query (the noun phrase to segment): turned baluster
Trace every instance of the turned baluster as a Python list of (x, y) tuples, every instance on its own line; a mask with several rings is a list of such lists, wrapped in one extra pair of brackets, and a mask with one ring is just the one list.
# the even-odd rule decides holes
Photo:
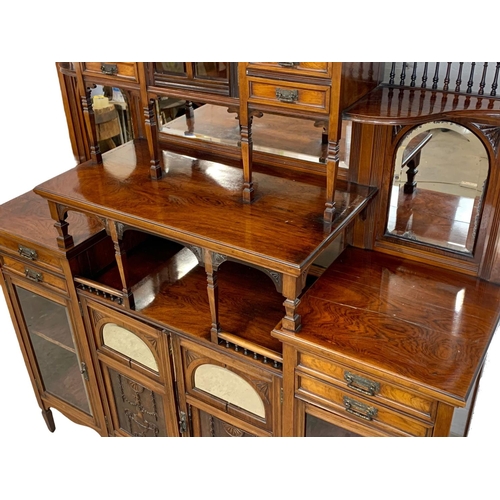
[(124, 229), (123, 224), (109, 220), (106, 220), (106, 229), (111, 238), (112, 239), (115, 251), (115, 257), (122, 285), (123, 300), (126, 307), (132, 309), (134, 308), (134, 300), (130, 285), (127, 257), (127, 253), (123, 245), (123, 237)]

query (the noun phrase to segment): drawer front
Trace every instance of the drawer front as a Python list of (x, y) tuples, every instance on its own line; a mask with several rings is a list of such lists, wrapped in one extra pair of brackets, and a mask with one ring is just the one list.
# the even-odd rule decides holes
[(383, 430), (391, 435), (405, 435), (421, 437), (432, 435), (432, 423), (423, 422), (406, 415), (397, 412), (355, 393), (343, 390), (322, 381), (305, 376), (297, 375), (296, 395), (301, 399), (328, 407), (337, 413), (356, 422), (367, 423), (373, 428)]
[(35, 263), (38, 266), (44, 267), (54, 272), (64, 273), (58, 256), (43, 249), (30, 245), (21, 244), (14, 240), (4, 237), (0, 235), (0, 249), (5, 249), (10, 254), (14, 255), (20, 260), (28, 265)]
[(3, 267), (7, 270), (18, 276), (22, 276), (30, 280), (46, 287), (51, 290), (60, 291), (67, 293), (67, 284), (65, 279), (55, 275), (43, 269), (7, 256), (2, 256), (3, 263)]
[(279, 404), (281, 380), (274, 374), (257, 368), (250, 363), (248, 364), (202, 346), (193, 344), (181, 340), (181, 351), (185, 390), (186, 394), (216, 409), (260, 428), (271, 432), (275, 431), (275, 411)]
[(96, 75), (129, 81), (138, 82), (137, 70), (136, 63), (132, 62), (83, 62), (83, 70), (84, 74), (96, 76)]
[(426, 398), (406, 390), (365, 373), (336, 364), (328, 360), (302, 353), (300, 359), (298, 370), (337, 385), (350, 391), (372, 400), (374, 404), (380, 402), (424, 419), (433, 421), (436, 407), (435, 401)]
[(247, 67), (251, 70), (254, 69), (259, 70), (272, 71), (278, 73), (307, 76), (331, 78), (332, 72), (332, 63), (328, 62), (250, 62)]
[(287, 109), (322, 114), (328, 113), (330, 104), (330, 88), (326, 86), (316, 85), (309, 85), (287, 82), (282, 82), (271, 80), (266, 80), (255, 78), (248, 78), (249, 90), (249, 103), (257, 103), (274, 106)]

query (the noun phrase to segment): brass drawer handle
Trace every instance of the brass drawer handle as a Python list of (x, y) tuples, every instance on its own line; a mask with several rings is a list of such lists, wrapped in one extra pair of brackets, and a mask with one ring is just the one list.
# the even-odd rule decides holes
[(369, 406), (365, 404), (350, 398), (346, 396), (343, 397), (344, 404), (346, 411), (356, 416), (366, 420), (371, 421), (378, 415), (378, 411), (375, 407)]
[(380, 384), (360, 376), (351, 373), (347, 371), (344, 374), (344, 378), (347, 383), (347, 387), (366, 395), (373, 396), (377, 394), (380, 390)]
[(281, 102), (293, 103), (297, 101), (298, 101), (298, 90), (293, 90), (276, 88), (276, 98)]
[(19, 255), (30, 260), (37, 260), (38, 256), (36, 251), (24, 246), (20, 245), (19, 244), (18, 249)]
[(103, 74), (110, 75), (115, 75), (118, 73), (118, 69), (117, 65), (116, 65), (101, 63), (101, 71)]
[(43, 280), (43, 274), (32, 270), (27, 268), (25, 268), (25, 277), (29, 279), (36, 282), (42, 282)]
[(278, 65), (282, 67), (287, 67), (287, 68), (291, 67), (291, 68), (295, 67), (299, 65), (299, 62), (278, 62)]

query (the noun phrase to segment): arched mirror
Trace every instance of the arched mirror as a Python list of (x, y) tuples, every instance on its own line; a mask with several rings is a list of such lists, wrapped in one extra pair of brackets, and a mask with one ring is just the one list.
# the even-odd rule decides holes
[(397, 149), (387, 225), (387, 234), (401, 238), (447, 249), (466, 254), (472, 254), (480, 219), (482, 201), (486, 187), (489, 169), (488, 155), (484, 146), (474, 133), (462, 126), (452, 122), (436, 121), (415, 127), (405, 135)]

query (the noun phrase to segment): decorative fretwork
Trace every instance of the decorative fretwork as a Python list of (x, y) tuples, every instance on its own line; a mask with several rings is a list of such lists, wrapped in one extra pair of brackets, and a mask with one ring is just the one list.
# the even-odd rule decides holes
[[(119, 384), (121, 392), (121, 398), (123, 402), (133, 407), (137, 408), (142, 415), (144, 413), (153, 417), (158, 421), (157, 405), (154, 392), (147, 389), (138, 383), (123, 376), (120, 373), (118, 376)], [(143, 404), (141, 397), (141, 394), (146, 390), (146, 396), (149, 392), (150, 396), (150, 401), (152, 405), (152, 411), (148, 410)], [(122, 379), (126, 380), (127, 384), (132, 390), (134, 394), (134, 402), (127, 398), (123, 385)]]
[(195, 256), (198, 261), (198, 264), (201, 266), (205, 265), (204, 264), (203, 249), (200, 247), (192, 245), (187, 245), (187, 246), (192, 252)]
[(96, 310), (92, 310), (92, 313), (95, 325), (96, 324), (98, 323), (106, 317), (102, 312)]
[(496, 126), (478, 124), (474, 123), (473, 125), (478, 128), (487, 139), (490, 143), (496, 155), (498, 153), (498, 149), (500, 144), (500, 127)]
[(217, 271), (221, 264), (227, 260), (228, 259), (226, 255), (221, 254), (214, 252), (212, 254), (212, 259), (213, 271)]
[(251, 379), (251, 382), (254, 384), (262, 398), (269, 404), (270, 404), (269, 397), (269, 384), (266, 382), (259, 380), (255, 380)]
[(241, 429), (237, 427), (231, 425), (225, 422), (222, 422), (222, 427), (228, 436), (233, 437), (241, 437), (244, 435), (244, 431)]
[(201, 356), (197, 353), (190, 350), (186, 350), (185, 352), (185, 356), (187, 363), (188, 366), (194, 361), (201, 358)]
[[(159, 437), (159, 429), (157, 425), (145, 419), (138, 419), (137, 415), (125, 408), (124, 413), (128, 420), (130, 430), (130, 434), (135, 437), (145, 437), (149, 436), (152, 431), (154, 437)], [(142, 429), (142, 431), (133, 430), (134, 425)]]

